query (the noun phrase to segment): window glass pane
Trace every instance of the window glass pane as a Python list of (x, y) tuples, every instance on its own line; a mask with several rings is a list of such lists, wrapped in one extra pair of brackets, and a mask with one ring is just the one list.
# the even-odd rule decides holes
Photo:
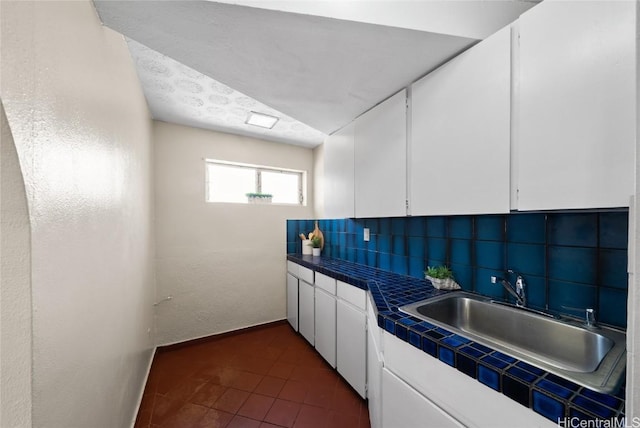
[(299, 204), (300, 174), (296, 173), (275, 171), (269, 171), (263, 170), (261, 174), (262, 192), (274, 195), (273, 196), (272, 203), (294, 204)]
[(247, 203), (246, 193), (251, 193), (256, 192), (255, 188), (256, 182), (255, 176), (256, 172), (254, 168), (246, 168), (227, 165), (213, 164), (208, 164), (208, 191), (207, 200), (210, 202), (224, 202)]

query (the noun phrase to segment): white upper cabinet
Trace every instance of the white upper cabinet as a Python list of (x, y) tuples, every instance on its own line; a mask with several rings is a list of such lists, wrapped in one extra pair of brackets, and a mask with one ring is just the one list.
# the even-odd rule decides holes
[(410, 215), (430, 215), (504, 213), (510, 210), (510, 128), (511, 86), (511, 29), (506, 27), (463, 53), (415, 83), (411, 89), (411, 129), (409, 155)]
[(406, 159), (406, 90), (402, 90), (355, 120), (355, 216), (360, 218), (365, 217), (379, 217), (402, 216), (406, 215)]
[(621, 1), (544, 1), (521, 16), (519, 23), (520, 32), (519, 47), (519, 91), (516, 98), (517, 126), (515, 177), (517, 181), (517, 210), (592, 208), (628, 206), (630, 195), (634, 193), (635, 125), (635, 2)]
[(324, 193), (325, 197), (324, 204), (324, 216), (328, 218), (351, 218), (355, 216), (354, 205), (354, 124), (353, 122), (326, 138), (324, 145)]

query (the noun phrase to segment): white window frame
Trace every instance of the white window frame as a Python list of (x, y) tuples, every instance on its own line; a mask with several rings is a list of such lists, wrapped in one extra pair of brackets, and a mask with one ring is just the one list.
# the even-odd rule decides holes
[[(285, 168), (236, 162), (214, 159), (205, 159), (205, 201), (208, 203), (237, 203), (235, 202), (221, 202), (209, 200), (209, 186), (210, 182), (208, 165), (214, 164), (249, 169), (255, 171), (255, 184), (254, 193), (261, 193), (262, 183), (262, 172), (266, 171), (271, 172), (277, 172), (290, 174), (298, 176), (298, 203), (277, 203), (272, 205), (303, 206), (307, 206), (307, 171)], [(246, 200), (243, 204), (249, 204)]]

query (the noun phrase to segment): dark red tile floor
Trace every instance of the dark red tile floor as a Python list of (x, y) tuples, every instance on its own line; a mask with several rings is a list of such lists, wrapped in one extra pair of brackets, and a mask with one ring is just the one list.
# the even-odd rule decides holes
[(312, 427), (327, 427), (370, 428), (367, 405), (302, 337), (295, 333), (287, 323), (279, 323), (245, 332), (156, 353), (136, 421), (136, 427)]

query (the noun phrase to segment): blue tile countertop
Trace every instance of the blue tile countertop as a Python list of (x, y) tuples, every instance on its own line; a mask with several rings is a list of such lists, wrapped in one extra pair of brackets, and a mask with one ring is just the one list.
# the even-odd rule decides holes
[(624, 386), (614, 395), (598, 393), (461, 336), (409, 315), (399, 312), (398, 307), (448, 292), (435, 289), (428, 280), (410, 277), (342, 260), (323, 257), (303, 256), (299, 254), (288, 254), (287, 259), (293, 262), (370, 292), (376, 305), (378, 326), (393, 335), (499, 392), (544, 416), (555, 423), (564, 418), (577, 418), (581, 420), (624, 418)]

